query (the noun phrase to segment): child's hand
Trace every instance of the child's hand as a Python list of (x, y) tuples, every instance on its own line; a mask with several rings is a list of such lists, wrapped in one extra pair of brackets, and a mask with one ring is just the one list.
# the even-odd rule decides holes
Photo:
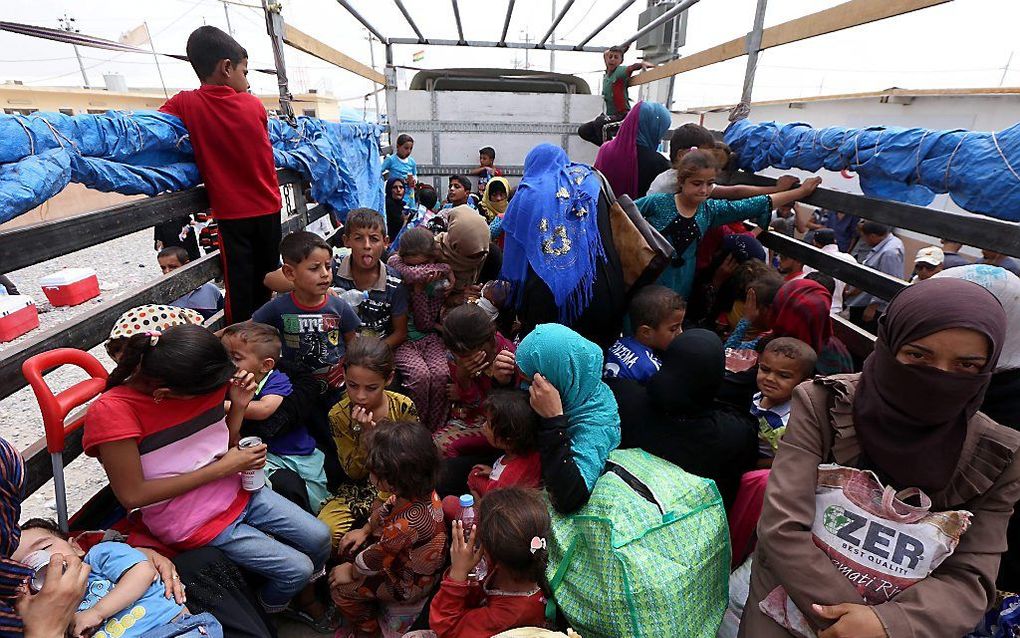
[(491, 376), (498, 384), (507, 384), (512, 380), (516, 369), (516, 362), (514, 353), (508, 350), (502, 350), (496, 357), (491, 366)]
[(353, 553), (365, 544), (369, 537), (369, 531), (367, 527), (364, 527), (352, 530), (345, 534), (342, 538), (339, 545), (339, 553), (341, 556), (349, 553)]
[(714, 273), (712, 283), (717, 290), (730, 279), (735, 272), (739, 264), (735, 256), (731, 253), (729, 253)]
[(266, 461), (267, 447), (264, 443), (260, 445), (246, 448), (233, 447), (229, 448), (226, 454), (220, 458), (219, 463), (223, 464), (225, 476), (248, 470), (257, 470), (263, 468)]
[(472, 467), (471, 474), (480, 478), (489, 478), (492, 468), (486, 465), (479, 464)]
[(406, 182), (408, 187), (412, 189), (416, 186), (416, 177), (412, 174), (408, 174), (406, 177)]
[(228, 398), (231, 408), (238, 408), (243, 410), (250, 403), (254, 396), (258, 385), (253, 374), (243, 370), (238, 370), (233, 377), (230, 382), (228, 393)]
[(487, 360), (487, 353), (483, 350), (479, 350), (472, 355), (463, 362), (462, 368), (467, 377), (473, 378), (479, 376), (491, 365)]
[(375, 426), (376, 424), (373, 413), (361, 406), (355, 406), (352, 411), (352, 418), (355, 422), (362, 430), (369, 429)]
[(471, 532), (471, 542), (465, 540), (463, 523), (456, 519), (452, 523), (452, 540), (450, 552), (451, 558), (450, 578), (458, 583), (466, 581), (470, 572), (478, 564), (482, 557), (482, 549), (477, 543), (477, 527), (473, 525)]
[(781, 175), (776, 181), (775, 187), (781, 191), (784, 191), (797, 187), (800, 182), (799, 178), (792, 175)]
[(533, 378), (533, 382), (529, 390), (531, 406), (540, 417), (548, 419), (563, 415), (562, 401), (558, 390), (551, 384), (540, 374), (536, 373)]
[(74, 614), (72, 631), (72, 635), (78, 637), (90, 636), (99, 627), (105, 622), (105, 618), (93, 608), (83, 611)]
[(335, 567), (330, 571), (329, 578), (329, 583), (331, 588), (335, 588), (352, 583), (355, 579), (355, 569), (353, 564), (348, 562)]
[(806, 197), (812, 194), (820, 184), (822, 181), (822, 177), (811, 177), (804, 181), (799, 188), (802, 192), (801, 197)]
[(873, 609), (866, 605), (846, 603), (832, 606), (812, 605), (813, 612), (822, 618), (837, 621), (827, 629), (819, 633), (819, 638), (842, 638), (846, 637), (863, 638), (887, 638), (888, 635), (880, 619)]

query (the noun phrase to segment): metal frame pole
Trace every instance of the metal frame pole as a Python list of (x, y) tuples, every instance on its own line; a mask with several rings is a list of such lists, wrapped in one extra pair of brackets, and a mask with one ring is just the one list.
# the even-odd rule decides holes
[(58, 524), (61, 530), (65, 532), (69, 531), (68, 518), (68, 513), (63, 458), (62, 452), (55, 452), (50, 454), (53, 473), (54, 488), (56, 504), (56, 511), (58, 519)]
[(682, 0), (654, 20), (650, 22), (631, 37), (619, 45), (625, 49), (640, 38), (681, 13), (685, 11), (698, 2), (700, 0)]
[(458, 0), (451, 0), (459, 39), (457, 44), (466, 44), (462, 24), (459, 8)]
[(574, 4), (575, 0), (567, 0), (564, 6), (556, 17), (547, 31), (535, 47), (538, 48), (543, 48), (545, 44), (550, 38), (573, 4)]
[(516, 0), (509, 0), (502, 32), (499, 42), (499, 46), (504, 46)]
[(284, 43), (283, 39), (284, 23), (281, 12), (281, 5), (277, 2), (271, 3), (267, 0), (261, 0), (266, 17), (267, 32), (271, 39), (277, 77), (278, 87), (280, 98), (280, 109), (284, 118), (293, 125), (296, 121), (292, 105), (293, 98), (289, 88), (284, 55)]
[(428, 40), (424, 36), (414, 21), (409, 12), (405, 7), (402, 0), (394, 0), (395, 4), (419, 39), (419, 42), (423, 44), (428, 44)]
[(637, 0), (625, 0), (621, 6), (608, 18), (602, 23), (583, 40), (573, 47), (574, 50), (579, 50), (583, 47), (595, 37), (632, 5)]
[(384, 73), (386, 81), (385, 90), (385, 99), (387, 110), (387, 126), (390, 145), (395, 150), (397, 137), (399, 128), (396, 98), (397, 83), (396, 74), (396, 68), (393, 63), (393, 45), (387, 43), (385, 48), (386, 56), (386, 65)]
[(763, 29), (767, 0), (758, 0), (752, 31), (747, 35), (747, 61), (740, 103), (746, 105), (750, 104), (758, 59), (761, 47)]
[(370, 23), (346, 0), (335, 0), (344, 8), (357, 20), (382, 42), (384, 43), (388, 42), (387, 38), (385, 37)]

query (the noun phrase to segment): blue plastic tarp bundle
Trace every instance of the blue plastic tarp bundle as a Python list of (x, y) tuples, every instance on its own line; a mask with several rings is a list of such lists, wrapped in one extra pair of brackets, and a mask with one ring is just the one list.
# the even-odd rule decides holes
[(817, 129), (803, 123), (782, 124), (773, 122), (755, 123), (740, 119), (729, 126), (724, 137), (738, 159), (739, 168), (756, 172), (769, 167), (781, 169), (796, 168), (813, 172), (823, 168), (833, 171), (849, 170), (857, 173), (863, 193), (870, 197), (894, 200), (920, 205), (928, 205), (937, 193), (948, 193), (956, 204), (968, 211), (1011, 221), (1020, 221), (1020, 123), (1000, 132), (944, 131), (915, 128), (883, 127), (854, 128), (832, 127)]
[[(0, 222), (7, 221), (39, 205), (73, 182), (101, 191), (151, 195), (190, 188), (201, 183), (187, 132), (178, 118), (168, 114), (150, 111), (128, 112), (111, 111), (104, 114), (70, 116), (57, 113), (41, 113), (28, 116), (0, 114)], [(297, 170), (311, 182), (312, 197), (328, 206), (342, 219), (352, 208), (367, 207), (381, 209), (383, 203), (378, 146), (381, 128), (371, 123), (333, 123), (309, 117), (298, 117), (296, 127), (282, 120), (270, 119), (269, 130), (276, 166)]]

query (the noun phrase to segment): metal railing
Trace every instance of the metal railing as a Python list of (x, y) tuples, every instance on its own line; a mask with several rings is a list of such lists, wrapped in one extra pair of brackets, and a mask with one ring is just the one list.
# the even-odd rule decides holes
[[(8, 272), (64, 255), (148, 228), (176, 218), (208, 209), (208, 198), (203, 185), (186, 191), (164, 194), (66, 218), (0, 232), (0, 262)], [(49, 329), (28, 340), (0, 353), (0, 401), (27, 386), (28, 382), (22, 374), (22, 364), (32, 356), (58, 348), (73, 348), (86, 351), (105, 341), (114, 322), (124, 312), (139, 305), (154, 303), (168, 303), (221, 275), (219, 252), (214, 251), (155, 281), (136, 287), (126, 294), (99, 304), (72, 320)], [(300, 229), (327, 213), (326, 208), (320, 205), (308, 209), (304, 195), (304, 181), (298, 173), (281, 169), (278, 173), (279, 184), (284, 187), (283, 233)], [(23, 451), (26, 464), (25, 494), (33, 494), (54, 476), (44, 436)], [(82, 454), (81, 428), (67, 432), (63, 461), (65, 466)], [(216, 330), (224, 324), (221, 311), (205, 322), (208, 327)], [(68, 423), (83, 418), (84, 411), (80, 410), (68, 417)]]

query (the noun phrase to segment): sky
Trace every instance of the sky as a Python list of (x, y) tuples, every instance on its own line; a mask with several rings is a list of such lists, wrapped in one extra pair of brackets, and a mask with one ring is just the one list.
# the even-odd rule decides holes
[[(948, 3), (871, 24), (764, 51), (760, 56), (753, 99), (766, 100), (878, 90), (895, 86), (912, 89), (1020, 86), (1020, 50), (1015, 31), (1020, 21), (1020, 2), (1013, 0), (955, 0)], [(227, 29), (224, 5), (220, 0), (39, 0), (28, 2), (4, 1), (3, 20), (55, 27), (64, 13), (75, 18), (78, 29), (90, 35), (113, 39), (146, 21), (158, 51), (182, 53), (189, 32), (205, 23)], [(0, 32), (0, 82), (16, 80), (35, 86), (81, 86), (82, 80), (71, 46)], [(287, 22), (368, 65), (371, 61), (367, 30), (333, 0), (284, 0), (283, 16)], [(503, 49), (471, 49), (395, 44), (395, 64), (414, 68), (401, 72), (401, 80), (409, 80), (416, 68), (487, 67), (550, 69), (549, 53)], [(680, 55), (687, 55), (746, 34), (751, 27), (757, 0), (702, 0), (689, 10), (687, 37)], [(314, 89), (338, 97), (346, 107), (362, 108), (365, 94), (377, 88), (370, 82), (289, 47), (285, 53), (293, 93)], [(744, 57), (677, 76), (674, 109), (733, 103), (739, 96), (745, 65)], [(160, 86), (153, 56), (82, 48), (82, 53), (91, 85), (102, 86), (104, 73), (120, 73), (132, 88)], [(249, 50), (251, 67), (274, 66), (262, 11), (230, 3), (228, 8), (233, 35)], [(460, 0), (460, 9), (467, 39), (499, 40), (508, 0)], [(585, 37), (620, 5), (621, 0), (578, 0), (557, 29), (556, 38), (573, 44)], [(538, 39), (545, 33), (553, 18), (553, 0), (517, 0), (507, 40)], [(457, 39), (451, 3), (444, 0), (407, 0), (403, 2), (427, 37)], [(391, 0), (350, 0), (354, 7), (387, 37), (414, 37), (413, 32)], [(598, 53), (556, 52), (555, 71), (580, 75), (597, 91), (603, 61)], [(828, 0), (769, 0), (765, 23), (767, 27), (838, 4)], [(647, 0), (638, 0), (589, 44), (607, 46), (625, 40), (637, 31), (638, 14), (647, 7)], [(198, 84), (189, 64), (161, 56), (160, 62), (168, 87), (192, 88)], [(276, 93), (275, 77), (251, 72), (254, 92)], [(375, 67), (383, 68), (383, 46), (374, 42)], [(413, 54), (424, 49), (424, 60), (412, 62)], [(640, 52), (630, 51), (626, 62), (634, 61)], [(229, 0), (257, 5), (259, 0)]]

